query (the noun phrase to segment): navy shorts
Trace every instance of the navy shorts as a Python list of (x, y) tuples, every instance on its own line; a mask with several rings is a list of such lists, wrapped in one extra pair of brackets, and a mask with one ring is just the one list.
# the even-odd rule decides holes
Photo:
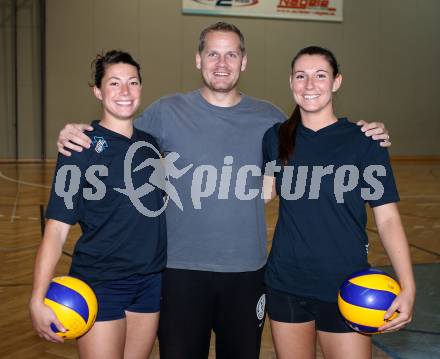
[(317, 299), (297, 296), (267, 288), (267, 305), (269, 318), (275, 321), (287, 323), (302, 323), (314, 321), (316, 329), (320, 331), (336, 333), (354, 332), (345, 322), (339, 311), (337, 303), (321, 301)]
[(161, 290), (161, 279), (162, 273), (156, 273), (147, 275), (133, 275), (127, 278), (118, 280), (102, 282), (92, 286), (98, 301), (98, 312), (96, 321), (104, 321), (115, 320), (125, 318), (125, 311), (141, 313), (152, 313), (159, 312), (160, 308)]

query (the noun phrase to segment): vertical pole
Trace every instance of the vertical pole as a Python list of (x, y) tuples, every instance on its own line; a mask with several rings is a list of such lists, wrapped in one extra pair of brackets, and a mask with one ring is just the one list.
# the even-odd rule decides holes
[(15, 159), (17, 160), (19, 155), (18, 136), (18, 80), (18, 60), (17, 37), (17, 0), (11, 0), (11, 10), (12, 18), (11, 16), (12, 34), (12, 67), (13, 79), (12, 83), (13, 89), (13, 116), (14, 120), (15, 140)]
[(45, 229), (45, 210), (44, 205), (39, 204), (40, 216), (40, 224), (41, 236), (43, 236)]
[(41, 131), (41, 159), (46, 159), (46, 140), (47, 142), (46, 133), (47, 126), (46, 119), (46, 0), (39, 0), (40, 24), (40, 75), (40, 103)]

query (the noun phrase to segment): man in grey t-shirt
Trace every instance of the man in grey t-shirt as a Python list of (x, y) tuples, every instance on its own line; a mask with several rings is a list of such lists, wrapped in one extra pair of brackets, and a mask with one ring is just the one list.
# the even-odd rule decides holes
[[(246, 69), (247, 58), (242, 34), (235, 26), (219, 22), (202, 31), (195, 65), (201, 72), (204, 85), (202, 89), (186, 94), (178, 94), (162, 98), (149, 106), (136, 122), (134, 126), (153, 135), (164, 153), (177, 153), (173, 161), (175, 168), (189, 170), (174, 177), (170, 174), (170, 182), (176, 190), (180, 200), (170, 200), (167, 208), (168, 254), (167, 269), (164, 273), (159, 335), (161, 359), (204, 359), (208, 357), (211, 329), (216, 332), (216, 358), (258, 359), (265, 312), (265, 300), (263, 282), (263, 269), (266, 258), (266, 233), (261, 189), (262, 181), (260, 167), (262, 163), (261, 141), (265, 131), (275, 123), (286, 120), (284, 115), (270, 103), (252, 98), (240, 93), (237, 87), (240, 73)], [(84, 130), (87, 126), (68, 126), (62, 131), (58, 142), (60, 151), (67, 154), (66, 148), (77, 149), (76, 145), (65, 140), (86, 146), (88, 139), (77, 135), (77, 129)]]

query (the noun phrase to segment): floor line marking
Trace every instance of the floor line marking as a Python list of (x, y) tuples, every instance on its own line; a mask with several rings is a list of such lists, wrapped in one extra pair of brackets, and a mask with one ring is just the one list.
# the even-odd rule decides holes
[(0, 247), (0, 252), (12, 252), (28, 250), (33, 249), (39, 246), (39, 243), (31, 245), (20, 247), (9, 247), (11, 248), (5, 247)]
[(20, 184), (19, 185), (16, 194), (15, 200), (10, 219), (10, 223), (14, 223), (14, 219), (18, 216), (14, 215), (17, 213), (16, 212), (18, 201), (19, 194)]
[(430, 194), (423, 194), (421, 195), (400, 195), (400, 198), (403, 199), (410, 199), (415, 198), (413, 199), (422, 198), (427, 198), (434, 199), (440, 198), (440, 195)]
[(0, 178), (1, 178), (7, 181), (19, 184), (36, 187), (50, 189), (51, 187), (47, 185), (41, 185), (41, 184), (24, 181), (5, 176), (0, 170)]
[(440, 253), (433, 251), (430, 250), (422, 247), (420, 246), (415, 245), (411, 243), (409, 243), (409, 246), (417, 249), (421, 251), (423, 251), (430, 254), (440, 257)]

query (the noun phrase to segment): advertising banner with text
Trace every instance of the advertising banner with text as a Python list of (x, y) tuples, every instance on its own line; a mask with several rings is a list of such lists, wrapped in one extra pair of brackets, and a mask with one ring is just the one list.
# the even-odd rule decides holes
[(289, 19), (325, 21), (342, 21), (343, 17), (343, 0), (182, 0), (182, 10), (184, 14), (195, 14), (206, 15), (229, 16), (254, 17)]

